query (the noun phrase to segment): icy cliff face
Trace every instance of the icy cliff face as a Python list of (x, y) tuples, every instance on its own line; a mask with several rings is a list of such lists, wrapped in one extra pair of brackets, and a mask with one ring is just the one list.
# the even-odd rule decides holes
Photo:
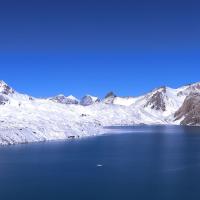
[(33, 142), (51, 140), (74, 138), (99, 134), (104, 132), (103, 129), (104, 126), (117, 125), (151, 124), (175, 124), (196, 125), (200, 125), (199, 106), (200, 108), (200, 84), (198, 83), (193, 84), (174, 89), (167, 87), (161, 87), (139, 97), (121, 97), (117, 96), (113, 93), (109, 93), (102, 101), (97, 97), (88, 95), (84, 96), (79, 104), (79, 100), (72, 96), (65, 97), (64, 95), (59, 95), (55, 97), (47, 99), (42, 99), (34, 98), (25, 94), (21, 94), (14, 90), (4, 82), (0, 80), (0, 144), (11, 144)]

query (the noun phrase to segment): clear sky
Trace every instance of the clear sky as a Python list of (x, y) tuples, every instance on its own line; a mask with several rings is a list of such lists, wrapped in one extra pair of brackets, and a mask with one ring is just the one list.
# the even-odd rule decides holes
[(63, 93), (67, 95), (72, 94), (80, 98), (87, 93), (102, 97), (111, 90), (122, 96), (131, 95), (139, 95), (161, 85), (168, 85), (172, 87), (177, 87), (187, 83), (200, 81), (200, 1), (188, 0), (118, 0), (39, 0), (1, 0), (0, 5), (0, 78), (19, 91), (38, 97), (45, 97)]

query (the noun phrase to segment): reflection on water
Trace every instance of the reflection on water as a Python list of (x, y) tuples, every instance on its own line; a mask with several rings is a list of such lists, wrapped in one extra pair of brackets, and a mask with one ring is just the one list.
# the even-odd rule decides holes
[(74, 199), (72, 200), (81, 199), (131, 199), (144, 200), (149, 199), (158, 200), (179, 199), (183, 200), (200, 199), (200, 193), (199, 189), (200, 181), (200, 128), (196, 127), (162, 126), (137, 126), (135, 127), (110, 127), (111, 133), (122, 133), (120, 134), (112, 134), (65, 142), (53, 142), (36, 144), (9, 146), (0, 148), (0, 194), (3, 199)]

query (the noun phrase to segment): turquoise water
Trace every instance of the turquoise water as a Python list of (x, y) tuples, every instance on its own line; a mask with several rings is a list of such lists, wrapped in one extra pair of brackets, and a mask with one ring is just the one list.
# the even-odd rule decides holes
[(187, 200), (200, 199), (200, 128), (190, 127), (182, 127), (174, 126), (170, 127), (162, 126), (140, 126), (138, 127), (125, 127), (113, 128), (112, 131), (118, 133), (95, 137), (61, 142), (51, 142), (0, 147), (0, 200), (7, 200), (15, 199), (24, 200), (40, 199), (57, 200), (65, 199), (74, 200), (78, 199), (85, 200), (103, 200), (111, 199), (124, 200), (145, 200), (149, 199), (156, 200)]

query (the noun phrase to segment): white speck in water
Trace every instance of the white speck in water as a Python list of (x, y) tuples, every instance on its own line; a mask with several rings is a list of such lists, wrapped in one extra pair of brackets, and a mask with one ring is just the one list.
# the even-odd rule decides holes
[(97, 164), (97, 167), (102, 167), (104, 165), (100, 164)]

